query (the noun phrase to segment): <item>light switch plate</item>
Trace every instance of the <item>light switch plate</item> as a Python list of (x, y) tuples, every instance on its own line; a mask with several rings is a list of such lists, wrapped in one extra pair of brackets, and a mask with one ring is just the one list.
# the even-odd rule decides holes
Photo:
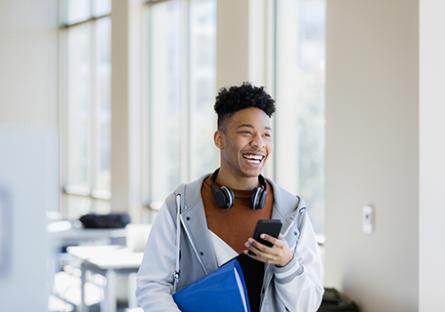
[(375, 218), (374, 216), (375, 212), (374, 211), (374, 207), (370, 205), (367, 205), (363, 207), (362, 214), (362, 228), (363, 232), (367, 234), (371, 234), (374, 230), (374, 222)]

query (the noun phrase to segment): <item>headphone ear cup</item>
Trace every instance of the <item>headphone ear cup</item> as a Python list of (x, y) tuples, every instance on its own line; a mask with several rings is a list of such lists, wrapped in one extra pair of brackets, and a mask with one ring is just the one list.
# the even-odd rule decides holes
[(259, 201), (259, 207), (258, 207), (259, 209), (263, 209), (265, 205), (267, 197), (267, 192), (266, 190), (262, 190), (261, 193)]
[(211, 189), (213, 196), (214, 199), (218, 207), (222, 208), (226, 207), (226, 195), (221, 190), (217, 188), (212, 185)]
[(255, 210), (260, 209), (262, 209), (264, 206), (267, 195), (267, 193), (262, 186), (256, 188), (251, 197), (251, 209)]
[(211, 179), (211, 191), (214, 199), (218, 207), (223, 208), (225, 209), (230, 208), (233, 206), (235, 197), (233, 191), (228, 188), (229, 187), (224, 186), (218, 187), (216, 184), (216, 180), (219, 169), (218, 169), (212, 174)]
[(221, 193), (224, 195), (225, 199), (225, 204), (219, 207), (225, 208), (229, 208), (233, 207), (234, 199), (235, 196), (234, 195), (233, 191), (229, 189), (229, 188), (225, 186), (221, 186), (220, 189)]

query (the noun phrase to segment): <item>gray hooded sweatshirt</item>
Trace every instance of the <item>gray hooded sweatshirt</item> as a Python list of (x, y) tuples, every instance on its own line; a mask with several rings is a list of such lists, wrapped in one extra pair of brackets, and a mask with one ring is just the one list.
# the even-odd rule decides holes
[[(137, 276), (137, 288), (136, 293), (138, 304), (146, 312), (173, 312), (179, 310), (172, 297), (174, 290), (174, 275), (176, 263), (176, 231), (177, 223), (176, 194), (180, 194), (182, 211), (180, 218), (180, 245), (181, 255), (179, 264), (180, 276), (176, 288), (176, 292), (218, 268), (214, 247), (208, 230), (203, 203), (201, 196), (201, 186), (207, 175), (191, 183), (182, 185), (166, 199), (154, 222), (145, 248), (143, 260)], [(283, 268), (266, 263), (261, 298), (261, 311), (283, 311), (315, 312), (321, 303), (323, 288), (321, 282), (321, 265), (315, 235), (303, 201), (283, 189), (272, 181), (268, 180), (273, 189), (274, 199), (272, 218), (281, 220), (283, 224), (281, 232), (288, 244), (294, 251), (294, 258)]]

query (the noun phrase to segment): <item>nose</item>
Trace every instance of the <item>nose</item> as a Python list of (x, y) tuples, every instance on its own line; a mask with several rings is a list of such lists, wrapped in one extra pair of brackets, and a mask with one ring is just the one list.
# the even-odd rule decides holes
[(250, 143), (252, 147), (257, 148), (255, 149), (260, 149), (265, 147), (265, 141), (261, 135), (260, 134), (256, 134), (252, 139), (251, 143)]

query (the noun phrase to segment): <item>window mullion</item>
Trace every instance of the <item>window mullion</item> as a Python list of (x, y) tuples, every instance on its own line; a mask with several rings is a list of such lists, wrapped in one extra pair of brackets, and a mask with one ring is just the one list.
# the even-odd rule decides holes
[(184, 63), (185, 65), (184, 76), (184, 82), (186, 90), (187, 108), (187, 119), (186, 123), (187, 127), (187, 136), (186, 140), (187, 144), (187, 180), (185, 181), (190, 181), (191, 177), (191, 167), (192, 137), (192, 129), (191, 125), (192, 113), (191, 92), (190, 83), (191, 79), (190, 68), (191, 61), (190, 56), (191, 47), (190, 40), (191, 40), (190, 35), (191, 32), (190, 27), (190, 0), (184, 0), (185, 4), (185, 11), (184, 13), (185, 17), (184, 24), (185, 22), (184, 29), (186, 30), (185, 39), (185, 45), (184, 43), (186, 54), (185, 52), (186, 59)]
[(147, 72), (145, 76), (146, 78), (145, 85), (147, 89), (147, 92), (145, 92), (145, 96), (144, 103), (147, 108), (147, 113), (143, 116), (147, 119), (146, 132), (147, 138), (144, 142), (147, 144), (146, 157), (147, 170), (146, 174), (147, 182), (147, 189), (146, 189), (148, 196), (146, 200), (148, 205), (153, 201), (154, 195), (153, 183), (155, 182), (153, 178), (153, 151), (154, 147), (153, 140), (153, 129), (152, 125), (153, 121), (153, 114), (152, 101), (153, 97), (152, 82), (152, 75), (147, 73), (153, 69), (152, 62), (153, 64), (152, 45), (152, 41), (153, 39), (151, 35), (150, 30), (153, 26), (152, 19), (152, 12), (151, 8), (146, 9), (146, 14), (148, 33), (145, 37), (146, 42), (145, 49), (146, 49), (144, 54), (148, 56), (147, 62), (147, 66), (144, 68)]
[[(270, 32), (268, 38), (271, 42), (270, 49), (269, 48), (270, 56), (267, 60), (271, 62), (271, 67), (269, 71), (271, 80), (268, 80), (271, 89), (271, 93), (274, 98), (278, 97), (277, 96), (277, 36), (277, 12), (278, 0), (273, 0), (269, 7), (271, 12), (268, 16), (269, 25), (268, 26)], [(277, 178), (278, 157), (275, 157), (273, 152), (271, 161), (272, 163), (270, 175), (275, 181)], [(278, 142), (278, 134), (279, 132), (277, 128), (277, 113), (272, 119), (273, 137), (274, 142)]]
[(180, 57), (180, 63), (179, 61), (180, 71), (181, 116), (181, 126), (182, 130), (181, 143), (181, 177), (182, 181), (189, 181), (191, 172), (190, 168), (191, 140), (191, 131), (190, 122), (191, 118), (190, 87), (190, 43), (190, 32), (189, 9), (189, 0), (180, 0), (180, 30), (181, 28), (180, 44), (179, 49), (184, 53), (179, 53)]
[[(89, 175), (90, 194), (94, 194), (96, 188), (97, 182), (97, 170), (98, 148), (99, 144), (98, 139), (98, 99), (97, 90), (98, 84), (97, 77), (98, 77), (97, 73), (96, 50), (97, 52), (96, 41), (96, 23), (95, 21), (90, 24), (90, 69), (91, 91), (90, 98), (91, 102), (90, 109), (91, 107), (90, 126), (90, 148), (91, 154), (90, 158)], [(91, 206), (95, 206), (94, 201)]]
[[(68, 182), (68, 162), (69, 158), (68, 147), (68, 107), (67, 109), (68, 97), (67, 91), (68, 89), (68, 81), (67, 77), (68, 69), (68, 55), (67, 42), (68, 30), (61, 30), (59, 33), (60, 42), (59, 40), (58, 66), (59, 64), (58, 77), (59, 84), (58, 87), (58, 95), (59, 103), (63, 103), (63, 105), (58, 105), (59, 127), (59, 157), (60, 161), (59, 166), (60, 171), (59, 178), (59, 184), (62, 190), (65, 188)], [(67, 200), (62, 195), (59, 201), (62, 215), (63, 217), (68, 216), (69, 212), (67, 208)], [(66, 15), (66, 8), (64, 5), (63, 11)]]

